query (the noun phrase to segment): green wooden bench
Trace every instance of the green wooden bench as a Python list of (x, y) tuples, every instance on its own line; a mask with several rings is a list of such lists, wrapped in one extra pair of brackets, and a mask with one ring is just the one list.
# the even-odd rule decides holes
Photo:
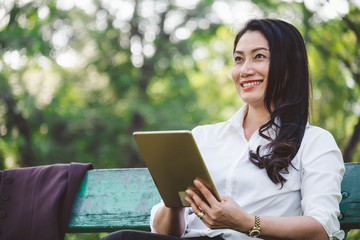
[[(72, 212), (72, 217), (69, 226), (68, 233), (110, 232), (122, 229), (150, 230), (149, 225), (151, 207), (160, 201), (160, 196), (150, 175), (146, 168), (132, 168), (130, 169), (92, 170), (87, 171), (76, 197)], [(360, 229), (360, 163), (346, 163), (346, 171), (342, 185), (342, 191), (343, 199), (340, 205), (341, 214), (339, 218), (342, 228), (347, 232), (352, 229)]]

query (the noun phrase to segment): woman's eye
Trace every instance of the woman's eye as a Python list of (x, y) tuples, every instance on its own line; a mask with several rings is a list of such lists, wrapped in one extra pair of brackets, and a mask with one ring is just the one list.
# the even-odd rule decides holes
[(266, 58), (266, 56), (262, 54), (257, 54), (255, 57), (255, 59), (264, 58)]
[(242, 58), (238, 56), (234, 58), (235, 62), (243, 61), (242, 60)]

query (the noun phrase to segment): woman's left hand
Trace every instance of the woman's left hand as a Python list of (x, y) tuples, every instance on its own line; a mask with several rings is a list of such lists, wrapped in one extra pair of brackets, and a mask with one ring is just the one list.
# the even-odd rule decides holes
[(206, 199), (208, 201), (209, 205), (202, 200), (200, 196), (190, 189), (186, 190), (187, 197), (185, 199), (189, 202), (195, 214), (199, 216), (200, 211), (204, 214), (201, 218), (205, 225), (212, 229), (231, 229), (242, 232), (248, 232), (254, 225), (255, 220), (253, 216), (244, 211), (239, 205), (228, 196), (221, 196), (221, 202), (219, 202), (206, 186), (199, 181), (195, 179), (194, 184), (200, 191)]

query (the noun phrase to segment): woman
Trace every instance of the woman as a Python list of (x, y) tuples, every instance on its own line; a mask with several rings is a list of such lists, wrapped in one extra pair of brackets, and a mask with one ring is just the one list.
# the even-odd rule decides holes
[(193, 181), (209, 202), (209, 206), (193, 191), (187, 190), (187, 201), (191, 204), (191, 208), (167, 208), (161, 203), (153, 207), (151, 218), (152, 231), (158, 234), (129, 231), (115, 233), (104, 239), (179, 239), (179, 237), (193, 239), (250, 239), (256, 237), (267, 239), (327, 239), (335, 237), (342, 239), (344, 234), (339, 228), (338, 216), (341, 197), (340, 186), (344, 170), (344, 166), (341, 154), (331, 134), (323, 129), (309, 125), (309, 76), (307, 54), (302, 36), (295, 27), (283, 21), (274, 19), (251, 20), (237, 35), (234, 44), (234, 66), (232, 72), (232, 78), (238, 93), (246, 104), (228, 121), (210, 125), (196, 127), (193, 131), (194, 136), (218, 191), (222, 197), (222, 201), (218, 202), (205, 186), (198, 181)]

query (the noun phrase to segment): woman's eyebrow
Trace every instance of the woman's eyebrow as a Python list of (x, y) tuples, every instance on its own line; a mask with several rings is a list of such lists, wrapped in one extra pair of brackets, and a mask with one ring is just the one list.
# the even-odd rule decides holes
[[(261, 50), (269, 51), (270, 50), (265, 47), (258, 47), (253, 49), (252, 48), (251, 53)], [(242, 54), (245, 52), (239, 50), (235, 50), (234, 53), (235, 55), (235, 53)]]

